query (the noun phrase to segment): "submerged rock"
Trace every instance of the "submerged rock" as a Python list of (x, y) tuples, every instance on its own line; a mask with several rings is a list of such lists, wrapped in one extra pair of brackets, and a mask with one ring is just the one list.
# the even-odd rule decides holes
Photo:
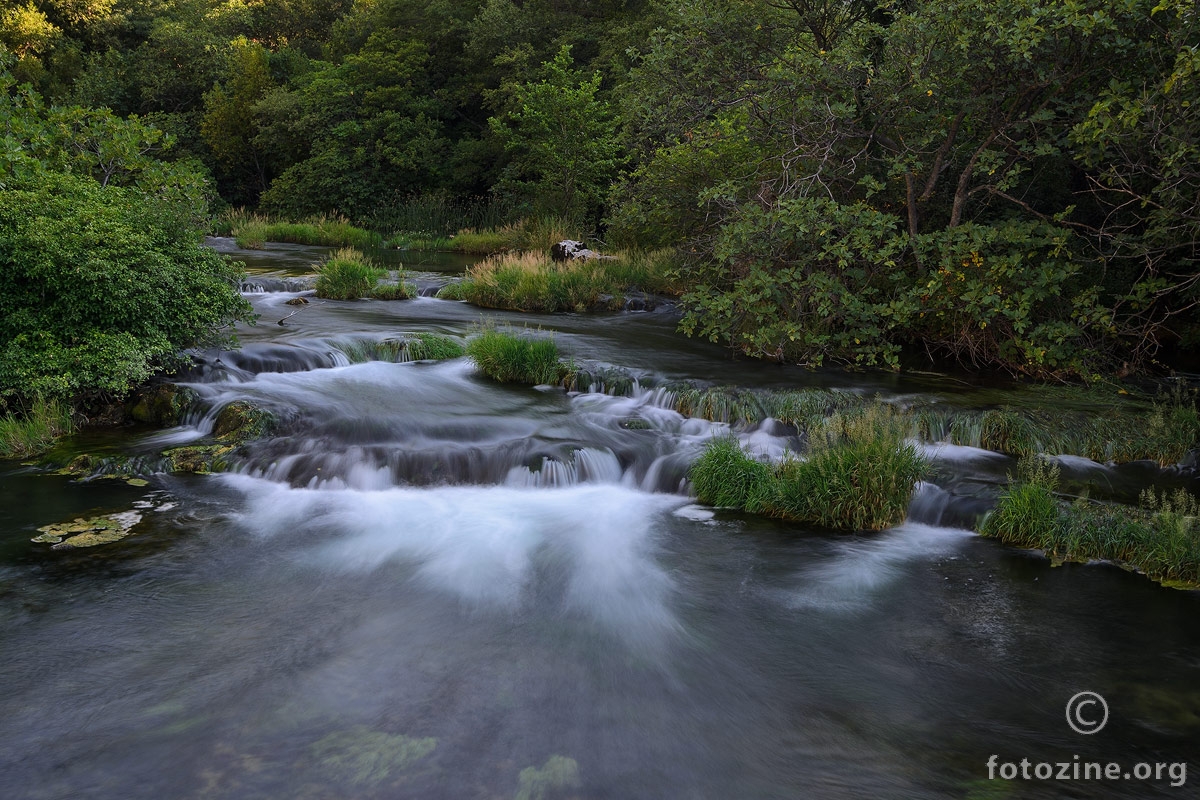
[(247, 401), (239, 400), (228, 404), (218, 414), (213, 426), (213, 436), (228, 442), (241, 443), (267, 435), (275, 426), (276, 420), (273, 414)]
[(227, 463), (224, 457), (235, 448), (231, 445), (193, 445), (169, 449), (162, 453), (171, 472), (182, 472), (203, 474), (220, 471), (226, 468)]
[(164, 427), (172, 427), (181, 423), (187, 410), (197, 398), (193, 390), (170, 383), (163, 383), (142, 388), (126, 405), (126, 415), (136, 421)]

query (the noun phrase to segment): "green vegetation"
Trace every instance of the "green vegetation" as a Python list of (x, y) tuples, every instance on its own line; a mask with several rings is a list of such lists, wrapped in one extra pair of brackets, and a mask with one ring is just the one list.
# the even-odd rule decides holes
[(712, 439), (706, 447), (703, 455), (693, 464), (689, 476), (696, 494), (701, 501), (714, 506), (745, 509), (757, 502), (757, 498), (765, 493), (774, 476), (770, 466), (745, 452), (736, 437), (726, 436)]
[(878, 409), (850, 415), (835, 414), (809, 433), (809, 450), (805, 458), (792, 457), (775, 464), (764, 464), (743, 451), (736, 439), (729, 437), (714, 439), (693, 466), (690, 475), (696, 494), (702, 502), (835, 529), (856, 530), (879, 530), (903, 522), (914, 486), (925, 471), (925, 462), (915, 448), (903, 440), (903, 424), (896, 416)]
[(406, 341), (406, 352), (409, 360), (441, 360), (457, 358), (463, 356), (466, 352), (465, 348), (457, 341), (448, 337), (430, 333), (418, 333)]
[(519, 775), (519, 789), (513, 800), (554, 800), (554, 798), (566, 797), (569, 793), (582, 787), (578, 765), (575, 759), (560, 755), (550, 756), (540, 769), (534, 766), (523, 768)]
[(438, 295), (441, 299), (461, 299), (483, 307), (527, 311), (582, 311), (599, 308), (622, 309), (629, 291), (665, 294), (678, 292), (672, 270), (672, 254), (668, 251), (619, 253), (611, 259), (581, 259), (558, 263), (539, 253), (512, 253), (491, 257), (469, 268), (463, 282), (446, 286)]
[(519, 383), (531, 385), (552, 384), (558, 380), (560, 372), (558, 349), (552, 337), (535, 337), (510, 330), (501, 331), (491, 327), (486, 327), (467, 343), (466, 352), (482, 372), (490, 378), (503, 383)]
[(1147, 490), (1142, 497), (1142, 508), (1096, 504), (1082, 498), (1070, 504), (1055, 496), (1059, 475), (1055, 465), (1029, 457), (1021, 461), (1017, 478), (1002, 495), (995, 510), (984, 521), (980, 532), (1014, 546), (1041, 549), (1055, 562), (1106, 560), (1140, 571), (1156, 581), (1189, 586), (1200, 586), (1200, 502), (1183, 490), (1168, 495)]
[[(223, 203), (256, 209), (226, 226), (248, 246), (273, 239), (369, 248), (385, 234), (396, 244), (486, 254), (546, 248), (543, 237), (519, 232), (556, 217), (557, 238), (603, 237), (616, 248), (673, 248), (685, 315), (680, 328), (756, 358), (898, 369), (903, 357), (925, 355), (1042, 378), (1095, 380), (1119, 372), (1147, 371), (1200, 342), (1196, 241), (1200, 241), (1200, 81), (1194, 4), (1180, 0), (1102, 0), (1087, 7), (1071, 4), (855, 0), (839, 3), (607, 0), (585, 3), (430, 0), (194, 2), (24, 0), (0, 15), (7, 85), (25, 80), (65, 110), (45, 137), (8, 127), (4, 137), (25, 144), (72, 136), (79, 146), (56, 149), (51, 170), (127, 186), (119, 163), (131, 155), (214, 178)], [(156, 132), (136, 146), (111, 127), (117, 122)], [(169, 141), (172, 162), (157, 161)]]
[(39, 397), (34, 399), (28, 411), (22, 414), (11, 411), (0, 417), (0, 459), (24, 458), (42, 453), (51, 448), (56, 441), (74, 430), (74, 423), (69, 406), (55, 398), (49, 400)]
[(317, 267), (316, 295), (322, 298), (338, 300), (353, 300), (369, 295), (375, 290), (379, 281), (386, 275), (386, 271), (379, 267), (369, 258), (359, 251), (351, 248), (343, 248), (331, 254), (327, 261)]
[(313, 744), (310, 749), (313, 760), (321, 768), (360, 787), (369, 788), (377, 786), (394, 773), (402, 773), (412, 768), (436, 749), (436, 738), (418, 738), (372, 730), (363, 725), (329, 734)]
[(156, 155), (174, 146), (174, 140), (138, 119), (122, 120), (110, 113), (74, 106), (50, 107), (28, 87), (18, 88), (0, 63), (0, 138), (0, 348), (0, 402), (10, 410), (36, 408), (37, 397), (84, 405), (119, 397), (157, 372), (179, 365), (180, 350), (222, 340), (221, 330), (233, 321), (250, 319), (250, 307), (236, 291), (242, 270), (200, 244), (200, 229), (206, 216), (203, 178), (192, 163), (159, 161)]
[(261, 249), (266, 242), (280, 242), (319, 246), (344, 247), (367, 249), (383, 247), (384, 242), (379, 234), (352, 225), (344, 218), (317, 216), (298, 223), (274, 221), (265, 216), (255, 215), (244, 218), (239, 214), (230, 219), (228, 227), (231, 235), (235, 237), (237, 246), (246, 249)]

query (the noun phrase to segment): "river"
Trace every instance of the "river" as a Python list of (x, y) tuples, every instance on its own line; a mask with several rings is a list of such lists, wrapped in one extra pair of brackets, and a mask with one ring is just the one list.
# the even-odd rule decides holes
[[(247, 260), (259, 325), (240, 330), (241, 350), (208, 353), (191, 381), (203, 408), (177, 430), (85, 435), (76, 446), (149, 453), (206, 436), (214, 410), (234, 399), (253, 400), (284, 421), (276, 436), (248, 446), (231, 474), (154, 476), (146, 487), (109, 480), (79, 481), (11, 463), (0, 465), (0, 787), (5, 800), (173, 798), (579, 798), (1131, 798), (1196, 796), (1194, 786), (1172, 786), (1200, 739), (1200, 593), (1170, 590), (1107, 564), (1059, 566), (956, 527), (980, 487), (995, 487), (1014, 466), (1010, 458), (969, 448), (929, 445), (941, 477), (918, 490), (908, 523), (876, 535), (838, 535), (698, 506), (686, 494), (686, 467), (723, 424), (680, 417), (656, 387), (682, 380), (760, 387), (812, 386), (888, 396), (943, 396), (967, 403), (997, 386), (974, 387), (961, 376), (818, 372), (733, 361), (719, 347), (677, 336), (672, 309), (597, 315), (517, 316), (431, 298), (290, 305), (320, 249), (286, 245), (246, 254), (219, 240), (217, 246)], [(641, 378), (630, 396), (496, 385), (476, 373), (469, 360), (403, 363), (371, 359), (382, 340), (421, 331), (467, 338), (483, 319), (555, 333), (560, 351), (584, 364), (616, 365)], [(134, 536), (104, 547), (59, 551), (29, 541), (46, 523), (120, 509), (143, 515)], [(988, 780), (990, 756), (1004, 762), (1118, 763), (1129, 780)], [(1091, 736), (1067, 725), (1066, 701), (1085, 689), (1107, 699), (1109, 724)], [(430, 256), (410, 263), (426, 295), (463, 268), (463, 259)], [(737, 433), (752, 448), (775, 455), (796, 444), (784, 427), (769, 424)], [(1136, 481), (1136, 474), (1088, 463), (1108, 484)], [(1132, 774), (1141, 762), (1174, 766), (1145, 781)]]

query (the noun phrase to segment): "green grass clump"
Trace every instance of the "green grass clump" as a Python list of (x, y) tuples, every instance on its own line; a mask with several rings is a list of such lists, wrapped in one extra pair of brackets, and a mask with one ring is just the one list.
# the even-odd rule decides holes
[(692, 466), (689, 473), (693, 488), (700, 502), (715, 506), (744, 509), (760, 494), (764, 492), (772, 480), (772, 472), (769, 465), (756, 459), (745, 452), (736, 438), (732, 436), (715, 438), (708, 443), (703, 454)]
[(486, 376), (500, 382), (534, 385), (555, 383), (559, 376), (559, 363), (557, 346), (552, 338), (535, 338), (510, 331), (499, 331), (493, 328), (487, 328), (467, 343), (466, 352)]
[(1094, 503), (1084, 499), (1069, 504), (1056, 497), (1058, 468), (1031, 457), (1020, 462), (1018, 477), (1001, 496), (995, 509), (986, 518), (980, 532), (1014, 546), (1040, 549), (1055, 562), (1108, 560), (1137, 570), (1160, 582), (1188, 586), (1200, 585), (1200, 503), (1183, 489), (1171, 494), (1148, 490), (1142, 495), (1140, 508)]
[(401, 280), (396, 283), (379, 283), (370, 290), (368, 294), (372, 299), (385, 300), (406, 300), (417, 296), (417, 288), (412, 284)]
[(36, 398), (24, 415), (11, 411), (0, 417), (0, 459), (23, 458), (42, 453), (48, 450), (61, 438), (73, 432), (75, 428), (70, 407), (59, 400)]
[(266, 242), (283, 242), (317, 246), (346, 247), (369, 249), (381, 247), (384, 243), (382, 237), (377, 233), (354, 226), (345, 218), (320, 216), (296, 223), (279, 221), (260, 215), (247, 216), (239, 214), (230, 218), (230, 228), (238, 247), (245, 249), (261, 249)]
[(377, 266), (359, 251), (351, 248), (344, 248), (333, 253), (326, 262), (317, 267), (316, 295), (321, 298), (339, 300), (357, 299), (372, 293), (380, 279), (386, 275), (386, 271)]
[(690, 472), (699, 500), (715, 505), (734, 506), (751, 512), (833, 529), (852, 530), (880, 530), (904, 521), (913, 488), (927, 467), (919, 452), (902, 438), (904, 422), (898, 415), (878, 408), (847, 416), (835, 414), (822, 429), (810, 431), (810, 448), (806, 459), (790, 458), (776, 465), (762, 464), (742, 451), (735, 438), (714, 439)]
[(807, 459), (789, 459), (777, 466), (771, 491), (760, 496), (753, 510), (772, 516), (809, 523), (828, 528), (855, 530), (880, 530), (901, 523), (905, 518), (913, 488), (925, 473), (927, 463), (916, 448), (904, 439), (905, 420), (885, 406), (836, 413), (809, 429), (809, 450)]
[(626, 295), (631, 292), (678, 294), (678, 288), (672, 269), (669, 251), (618, 253), (615, 258), (578, 260), (555, 264), (543, 250), (502, 254), (490, 257), (469, 268), (463, 281), (453, 290), (454, 296), (483, 307), (536, 312), (583, 311), (594, 309), (618, 310), (624, 306)]
[(457, 341), (448, 337), (431, 333), (418, 333), (408, 340), (406, 344), (407, 357), (411, 360), (443, 360), (461, 357), (466, 352), (464, 347)]
[(462, 290), (462, 283), (458, 281), (454, 281), (442, 287), (434, 296), (438, 299), (462, 301), (466, 299)]

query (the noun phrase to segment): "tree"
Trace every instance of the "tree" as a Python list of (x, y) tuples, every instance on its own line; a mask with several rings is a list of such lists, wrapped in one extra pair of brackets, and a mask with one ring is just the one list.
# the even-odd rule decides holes
[(513, 91), (513, 109), (506, 116), (489, 118), (489, 124), (513, 158), (506, 175), (508, 188), (531, 199), (535, 209), (544, 213), (557, 212), (581, 220), (596, 212), (621, 162), (621, 151), (610, 106), (596, 97), (602, 79), (598, 70), (586, 79), (573, 69), (569, 46), (564, 45), (554, 60), (542, 65), (546, 76), (539, 81), (520, 84)]

